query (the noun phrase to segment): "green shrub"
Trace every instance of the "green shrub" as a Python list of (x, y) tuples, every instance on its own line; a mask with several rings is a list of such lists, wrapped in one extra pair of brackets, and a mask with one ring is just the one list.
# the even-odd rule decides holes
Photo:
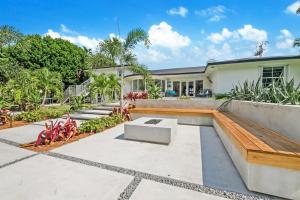
[(281, 80), (273, 83), (266, 87), (261, 86), (261, 79), (259, 78), (257, 82), (251, 81), (253, 82), (246, 81), (241, 85), (235, 86), (229, 94), (230, 100), (241, 100), (250, 101), (263, 102), (272, 103), (289, 104), (296, 105), (300, 104), (300, 90), (299, 92), (300, 85), (295, 85), (294, 78), (287, 82)]
[(94, 132), (92, 133), (100, 132), (108, 128), (114, 127), (115, 126), (123, 122), (123, 118), (121, 114), (114, 114), (114, 115), (107, 117), (91, 120), (83, 122), (80, 126), (78, 132), (81, 133), (89, 133)]
[(149, 84), (148, 90), (149, 98), (152, 99), (158, 99), (162, 97), (161, 94), (161, 88), (158, 86), (154, 84), (150, 85)]
[(68, 106), (58, 106), (54, 107), (44, 107), (38, 110), (37, 110), (26, 112), (21, 113), (16, 116), (16, 120), (20, 120), (29, 122), (33, 122), (40, 121), (46, 119), (58, 118), (67, 113), (70, 111), (70, 107)]
[(218, 100), (223, 99), (227, 99), (231, 96), (227, 93), (216, 93), (218, 94), (214, 94), (215, 99)]
[(179, 99), (182, 100), (188, 100), (192, 98), (189, 96), (180, 96)]

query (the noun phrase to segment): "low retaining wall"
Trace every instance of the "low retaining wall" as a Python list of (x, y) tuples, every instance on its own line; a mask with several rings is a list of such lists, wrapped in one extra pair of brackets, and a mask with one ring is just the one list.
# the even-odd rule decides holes
[(283, 105), (268, 103), (255, 102), (241, 101), (237, 101), (235, 100), (230, 102), (226, 108), (230, 112), (236, 115), (250, 120), (259, 124), (265, 127), (280, 133), (293, 140), (300, 144), (300, 106), (287, 105)]
[(187, 108), (192, 109), (190, 108), (207, 109), (216, 109), (225, 101), (206, 99), (199, 99), (181, 100), (175, 99), (170, 100), (160, 99), (156, 100), (150, 99), (140, 99), (135, 102), (136, 107), (140, 107), (149, 108), (153, 107), (154, 108)]
[(228, 136), (224, 132), (220, 125), (213, 119), (213, 124), (215, 129), (217, 133), (221, 139), (227, 151), (240, 174), (244, 182), (249, 190), (264, 193), (273, 195), (290, 199), (300, 199), (300, 175), (299, 171), (283, 168), (275, 167), (267, 165), (262, 165), (251, 163), (244, 158), (239, 150), (232, 142)]

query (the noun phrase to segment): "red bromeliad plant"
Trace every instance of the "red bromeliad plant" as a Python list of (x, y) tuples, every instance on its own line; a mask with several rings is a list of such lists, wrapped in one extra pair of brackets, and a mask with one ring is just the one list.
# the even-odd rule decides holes
[(130, 115), (129, 110), (128, 108), (122, 108), (124, 109), (118, 108), (113, 108), (112, 113), (112, 115), (117, 114), (121, 114), (123, 119), (123, 120), (130, 121), (131, 119)]
[(125, 100), (136, 101), (138, 99), (148, 99), (148, 92), (144, 91), (145, 92), (130, 92), (122, 98)]

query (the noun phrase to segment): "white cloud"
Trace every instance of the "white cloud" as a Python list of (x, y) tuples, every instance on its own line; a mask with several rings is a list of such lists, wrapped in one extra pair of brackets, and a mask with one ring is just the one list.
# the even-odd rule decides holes
[(220, 5), (216, 6), (201, 10), (197, 10), (196, 9), (195, 14), (200, 16), (209, 17), (209, 21), (216, 22), (217, 22), (226, 17), (225, 13), (228, 9), (224, 6), (223, 5)]
[(173, 8), (167, 11), (168, 14), (173, 15), (178, 15), (184, 17), (187, 15), (188, 11), (188, 9), (184, 8), (186, 7), (181, 6), (177, 8)]
[(150, 41), (153, 46), (159, 46), (168, 48), (173, 49), (178, 49), (189, 45), (191, 41), (189, 37), (188, 36), (184, 36), (175, 31), (172, 30), (172, 26), (163, 21), (158, 25), (152, 25), (150, 28), (148, 32)]
[(140, 62), (152, 62), (157, 63), (162, 62), (170, 58), (162, 52), (158, 50), (154, 49), (148, 49), (145, 51), (137, 51), (136, 53), (138, 58)]
[(297, 9), (300, 7), (300, 1), (297, 1), (287, 7), (286, 9), (286, 13), (295, 14), (296, 14)]
[(229, 31), (227, 28), (223, 28), (222, 32), (220, 33), (211, 33), (208, 37), (208, 39), (214, 43), (218, 43), (225, 40), (225, 39), (229, 39), (232, 35), (233, 37), (233, 32)]
[(214, 45), (209, 45), (207, 49), (206, 56), (209, 59), (207, 60), (214, 59), (230, 59), (234, 57), (232, 52), (232, 48), (231, 48), (230, 44), (226, 43), (224, 43), (221, 48), (218, 48)]
[(276, 43), (276, 47), (279, 49), (287, 49), (292, 48), (294, 43), (294, 39), (291, 33), (286, 29), (284, 29), (280, 30), (280, 32), (281, 34), (277, 37), (279, 41)]
[(252, 27), (252, 25), (244, 25), (244, 27), (238, 30), (238, 32), (243, 39), (251, 41), (263, 41), (267, 40), (267, 32), (264, 30), (260, 30)]
[[(84, 46), (93, 50), (95, 50), (97, 47), (100, 41), (102, 41), (101, 39), (91, 38), (88, 37), (83, 35), (72, 35), (77, 32), (69, 30), (67, 27), (62, 24), (61, 27), (61, 32), (63, 33), (53, 31), (52, 29), (48, 29), (47, 33), (44, 34), (47, 35), (53, 38), (59, 38), (70, 41), (70, 42), (80, 46)], [(70, 33), (71, 35), (69, 35)]]

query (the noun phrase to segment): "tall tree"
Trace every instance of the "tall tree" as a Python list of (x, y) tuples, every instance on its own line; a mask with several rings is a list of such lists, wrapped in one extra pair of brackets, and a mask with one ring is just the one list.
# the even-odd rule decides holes
[(99, 48), (100, 46), (100, 52), (109, 57), (113, 62), (113, 67), (121, 66), (120, 67), (121, 90), (120, 99), (120, 105), (122, 109), (123, 103), (123, 78), (124, 70), (125, 66), (137, 66), (137, 60), (135, 55), (133, 51), (137, 45), (141, 42), (143, 42), (146, 47), (149, 47), (150, 43), (149, 39), (148, 34), (147, 32), (140, 28), (137, 28), (130, 31), (125, 38), (125, 40), (120, 39), (119, 37), (115, 37), (108, 39), (107, 39), (100, 43)]
[(61, 39), (54, 39), (49, 36), (44, 37), (39, 35), (28, 35), (14, 45), (7, 47), (3, 50), (5, 54), (3, 55), (16, 63), (20, 66), (26, 69), (35, 70), (43, 68), (47, 68), (51, 71), (59, 72), (62, 76), (64, 83), (68, 85), (71, 84), (75, 84), (79, 82), (78, 77), (78, 70), (85, 70), (87, 67), (86, 61), (88, 56), (87, 50), (69, 42), (69, 41)]
[(35, 71), (34, 73), (38, 80), (38, 87), (43, 94), (42, 101), (42, 105), (44, 105), (47, 97), (50, 94), (54, 95), (56, 98), (60, 99), (62, 95), (63, 84), (62, 81), (61, 75), (57, 72), (52, 72), (47, 69), (48, 68), (43, 68)]
[(0, 48), (1, 48), (8, 45), (14, 44), (20, 40), (23, 36), (23, 34), (14, 27), (12, 26), (6, 25), (2, 25), (4, 26), (0, 26)]

